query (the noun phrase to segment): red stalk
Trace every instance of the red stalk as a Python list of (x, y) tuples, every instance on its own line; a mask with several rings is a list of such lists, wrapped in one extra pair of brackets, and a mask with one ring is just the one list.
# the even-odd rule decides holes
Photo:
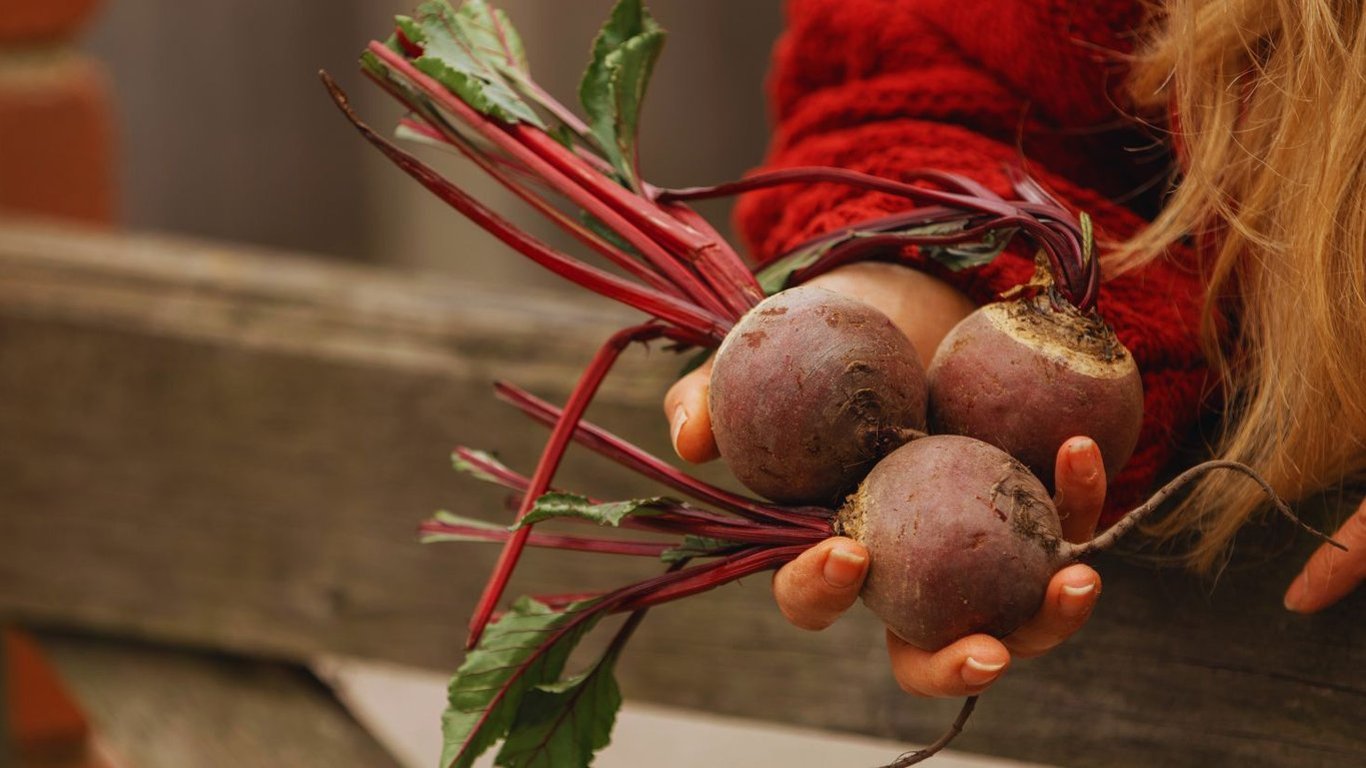
[[(963, 210), (998, 215), (1011, 215), (1017, 212), (1017, 208), (991, 192), (988, 196), (940, 190), (844, 168), (819, 166), (803, 166), (763, 172), (733, 181), (711, 186), (659, 191), (659, 199), (666, 202), (683, 201), (737, 195), (745, 192), (792, 184), (835, 183), (889, 194), (910, 199), (922, 205), (938, 204)], [(960, 189), (981, 189), (980, 185), (961, 177), (929, 170), (907, 172), (910, 177)]]
[[(800, 541), (819, 541), (830, 533), (827, 528), (824, 533), (806, 526), (800, 527), (800, 533), (793, 533), (790, 526), (773, 522), (755, 522), (743, 517), (731, 517), (684, 504), (666, 504), (660, 514), (626, 518), (618, 525), (643, 530), (663, 530), (670, 533), (685, 533), (752, 543), (764, 543), (776, 536), (785, 537), (782, 542), (794, 544)], [(531, 479), (496, 463), (487, 461), (469, 448), (456, 448), (456, 454), (476, 469), (488, 475), (493, 481), (515, 493), (514, 503), (519, 507), (525, 502), (527, 489), (531, 486)], [(600, 504), (601, 500), (585, 497), (590, 504)], [(572, 522), (592, 522), (582, 518), (568, 518)]]
[(666, 515), (643, 517), (638, 520), (642, 527), (660, 531), (669, 531), (751, 544), (782, 545), (799, 545), (810, 546), (834, 535), (833, 529), (828, 522), (823, 530), (774, 524), (765, 527), (749, 525), (735, 525), (729, 522), (711, 523), (697, 520), (691, 517), (677, 517)]
[[(675, 504), (658, 517), (628, 517), (620, 522), (621, 527), (658, 530), (662, 528), (670, 531), (703, 535), (713, 535), (720, 539), (727, 537), (717, 533), (704, 533), (687, 527), (696, 523), (728, 526), (728, 531), (741, 528), (766, 531), (772, 530), (773, 523), (758, 523), (742, 517), (731, 517), (696, 507)], [(461, 447), (456, 449), (455, 453), (476, 469), (488, 475), (498, 484), (515, 492), (515, 505), (520, 506), (530, 485), (530, 479), (494, 462), (490, 462), (469, 449)], [(586, 497), (590, 504), (600, 504), (602, 500)], [(569, 519), (587, 523), (591, 521), (574, 518)]]
[[(555, 423), (541, 456), (516, 517), (519, 522), (539, 497), (547, 491), (566, 448), (595, 393), (616, 359), (632, 343), (657, 338), (665, 334), (665, 328), (652, 323), (625, 329), (614, 334), (602, 346), (584, 371)], [(517, 529), (505, 544), (471, 619), (467, 650), (475, 646), (504, 590), (531, 530), (528, 526)]]
[[(693, 535), (745, 543), (781, 545), (794, 544), (814, 544), (834, 534), (828, 521), (820, 529), (774, 522), (755, 523), (746, 518), (720, 515), (704, 509), (680, 504), (668, 504), (658, 514), (626, 517), (618, 525), (623, 528)], [(459, 448), (456, 452), (475, 468), (495, 479), (499, 484), (516, 492), (516, 502), (519, 507), (524, 503), (530, 484), (529, 479), (498, 464), (486, 460), (468, 449)], [(504, 529), (477, 528), (478, 535), (487, 540), (505, 541), (511, 534)], [(423, 531), (429, 526), (451, 526), (440, 521), (424, 523)], [(590, 520), (579, 518), (567, 518), (572, 522), (591, 524)], [(471, 526), (461, 526), (461, 531), (450, 530), (458, 534)], [(588, 498), (590, 504), (598, 504), (599, 500)]]
[(1001, 196), (973, 179), (957, 174), (930, 169), (910, 169), (899, 173), (901, 180), (894, 180), (844, 168), (821, 166), (799, 166), (753, 174), (742, 179), (714, 185), (655, 190), (655, 198), (662, 202), (686, 201), (731, 196), (748, 191), (791, 183), (809, 183), (821, 181), (859, 186), (905, 197), (931, 190), (921, 187), (912, 186), (912, 182), (928, 182), (952, 191), (995, 202), (1005, 202)]
[[(670, 542), (646, 542), (597, 538), (534, 532), (527, 537), (527, 546), (607, 554), (614, 554), (657, 558), (677, 544)], [(439, 521), (428, 521), (420, 524), (419, 531), (424, 534), (446, 534), (478, 539), (493, 542), (505, 542), (513, 535), (511, 531), (501, 528), (489, 528), (461, 525)]]
[(691, 596), (758, 572), (777, 568), (789, 562), (810, 548), (810, 543), (776, 547), (750, 547), (714, 561), (679, 572), (683, 578), (666, 580), (656, 579), (658, 583), (647, 589), (636, 590), (616, 607), (613, 612), (636, 610)]
[(765, 299), (764, 290), (751, 270), (704, 217), (685, 205), (672, 203), (663, 206), (664, 210), (681, 222), (707, 235), (717, 245), (704, 249), (698, 259), (698, 268), (732, 309), (743, 314)]
[(999, 229), (1008, 224), (1008, 220), (997, 219), (948, 235), (920, 235), (898, 232), (867, 235), (834, 245), (815, 262), (794, 272), (790, 279), (792, 284), (800, 284), (843, 265), (860, 260), (869, 252), (891, 247), (949, 245), (979, 240), (990, 231)]
[[(1059, 206), (1030, 202), (1031, 210), (1004, 200), (975, 182), (952, 174), (927, 170), (909, 172), (912, 178), (963, 191), (959, 193), (929, 188), (848, 169), (816, 166), (787, 168), (758, 174), (735, 181), (711, 186), (659, 191), (658, 196), (661, 201), (678, 201), (714, 198), (794, 183), (836, 183), (908, 198), (920, 205), (942, 205), (968, 212), (1019, 218), (1018, 226), (1029, 235), (1048, 256), (1060, 289), (1079, 309), (1088, 310), (1094, 302), (1087, 289), (1090, 278), (1083, 275), (1082, 252), (1074, 236), (1063, 232), (1041, 219), (1051, 219), (1069, 230), (1076, 229), (1069, 212)], [(1040, 208), (1047, 210), (1043, 216), (1038, 215)]]
[[(597, 198), (605, 201), (640, 228), (660, 241), (669, 250), (684, 257), (697, 269), (707, 283), (738, 317), (757, 303), (744, 300), (748, 288), (756, 291), (758, 287), (743, 261), (723, 239), (679, 220), (651, 202), (603, 175), (576, 154), (534, 127), (518, 124), (507, 127), (509, 132), (521, 138), (524, 143), (581, 185)], [(756, 294), (762, 301), (762, 290)]]
[[(643, 209), (649, 204), (592, 170), (573, 153), (537, 128), (518, 123), (507, 125), (490, 120), (447, 91), (441, 84), (418, 70), (405, 58), (381, 43), (372, 41), (367, 50), (429, 98), (434, 103), (526, 167), (550, 186), (605, 224), (638, 250), (646, 260), (701, 306), (724, 317), (726, 308), (694, 274), (638, 227), (639, 221), (628, 222), (614, 205), (609, 205), (602, 188), (635, 200), (634, 208)], [(547, 142), (557, 148), (551, 151), (543, 145)], [(554, 164), (548, 161), (547, 154), (559, 161)], [(575, 173), (566, 175), (565, 168), (573, 169)], [(593, 182), (591, 186), (581, 183), (586, 179)]]
[[(522, 200), (576, 239), (630, 274), (662, 292), (680, 297), (684, 295), (675, 285), (584, 226), (515, 179), (512, 170), (522, 174), (528, 173), (510, 163), (504, 163), (505, 168), (498, 167), (497, 158), (484, 155), (469, 147), (467, 141), (457, 135), (449, 135), (427, 122), (404, 118), (399, 123), (431, 139), (438, 140), (455, 149)], [(380, 82), (382, 87), (414, 109), (397, 91)], [(429, 122), (434, 116), (424, 115)]]
[[(775, 507), (710, 485), (690, 476), (618, 437), (588, 422), (581, 422), (575, 430), (574, 439), (590, 449), (671, 488), (703, 502), (747, 518), (818, 530), (828, 530), (831, 510), (819, 507)], [(547, 425), (556, 423), (562, 411), (508, 382), (496, 382), (495, 394), (538, 422)]]
[(648, 313), (693, 334), (689, 339), (706, 338), (711, 346), (718, 344), (733, 323), (685, 301), (644, 286), (637, 285), (617, 276), (582, 263), (560, 253), (522, 231), (450, 183), (420, 161), (378, 135), (358, 118), (351, 109), (344, 93), (329, 76), (323, 73), (323, 80), (337, 105), (362, 135), (399, 167), (444, 201), (514, 249), (554, 272), (590, 290)]
[[(738, 317), (763, 299), (763, 293), (743, 261), (705, 221), (696, 215), (658, 218), (653, 202), (621, 187), (610, 179), (614, 172), (597, 157), (586, 159), (579, 153), (553, 140), (537, 129), (522, 125), (514, 125), (504, 129), (567, 175), (575, 179), (595, 198), (607, 200), (617, 211), (657, 236), (695, 263), (699, 272), (721, 300)], [(531, 94), (534, 100), (580, 137), (592, 135), (587, 125), (530, 79), (516, 73), (510, 75), (520, 88)], [(385, 47), (388, 57), (372, 47), (371, 51), (394, 68), (400, 58), (406, 64), (406, 58), (395, 55)], [(404, 74), (421, 86), (420, 82), (402, 68)], [(685, 212), (685, 206), (672, 206)]]

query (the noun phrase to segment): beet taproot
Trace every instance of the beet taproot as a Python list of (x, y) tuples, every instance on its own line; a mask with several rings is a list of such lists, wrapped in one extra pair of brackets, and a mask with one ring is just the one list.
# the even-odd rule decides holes
[(997, 636), (1007, 635), (1039, 610), (1050, 577), (1060, 566), (1063, 540), (1058, 515), (1046, 489), (1024, 465), (1001, 450), (979, 440), (955, 435), (937, 435), (915, 440), (881, 460), (839, 512), (838, 530), (869, 547), (870, 569), (862, 594), (863, 601), (897, 636), (918, 647), (933, 651), (969, 634), (983, 632)]
[(756, 306), (730, 332), (716, 354), (710, 380), (709, 403), (712, 426), (720, 453), (738, 480), (757, 493), (779, 503), (837, 505), (879, 459), (925, 429), (927, 394), (924, 369), (912, 344), (885, 314), (858, 300), (817, 287), (803, 286), (778, 293)]
[(984, 305), (955, 326), (942, 342), (928, 367), (930, 432), (970, 436), (991, 443), (1018, 459), (1050, 487), (1057, 450), (1068, 439), (1082, 434), (1095, 440), (1104, 459), (1107, 476), (1113, 478), (1128, 461), (1138, 441), (1143, 412), (1143, 391), (1138, 369), (1130, 353), (1101, 318), (1040, 297)]

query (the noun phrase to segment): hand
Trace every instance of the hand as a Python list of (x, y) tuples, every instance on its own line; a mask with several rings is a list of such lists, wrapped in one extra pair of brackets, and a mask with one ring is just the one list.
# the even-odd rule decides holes
[[(905, 691), (924, 696), (961, 696), (979, 693), (1002, 675), (1014, 657), (1026, 658), (1039, 655), (1057, 646), (1081, 628), (1091, 612), (1102, 589), (1099, 575), (1088, 566), (1074, 563), (1058, 572), (1050, 581), (1042, 607), (1030, 621), (1009, 636), (1000, 640), (984, 634), (968, 636), (932, 653), (907, 644), (888, 630), (887, 644), (894, 677)], [(856, 601), (869, 564), (867, 550), (849, 538), (832, 538), (809, 550), (774, 574), (774, 592), (781, 611), (795, 626), (815, 630), (824, 629)], [(1058, 490), (1054, 500), (1062, 517), (1064, 536), (1070, 541), (1084, 541), (1092, 538), (1106, 492), (1104, 467), (1097, 445), (1089, 438), (1075, 437), (1059, 449), (1055, 477)]]
[(1366, 577), (1366, 500), (1338, 530), (1333, 538), (1348, 548), (1345, 552), (1325, 543), (1311, 557), (1285, 594), (1284, 603), (1288, 610), (1307, 614), (1316, 612), (1332, 605), (1352, 592)]
[[(925, 695), (948, 696), (982, 691), (1006, 669), (1012, 656), (1036, 656), (1061, 643), (1083, 624), (1100, 592), (1099, 575), (1087, 566), (1075, 565), (1062, 569), (1050, 582), (1040, 614), (1003, 641), (982, 634), (965, 638), (935, 653), (925, 653), (887, 633), (894, 675), (904, 689)], [(941, 340), (956, 323), (976, 308), (967, 298), (943, 282), (902, 266), (877, 263), (859, 263), (835, 270), (808, 283), (856, 297), (881, 310), (909, 337), (927, 366)], [(807, 629), (824, 629), (855, 602), (868, 568), (867, 550), (850, 539), (832, 538), (811, 549), (776, 573), (773, 586), (780, 607), (792, 623)], [(1077, 541), (1091, 538), (1105, 495), (1105, 476), (1098, 449), (1090, 439), (1073, 439), (1060, 450), (1057, 470), (1058, 505), (1067, 539)], [(707, 403), (710, 362), (677, 381), (665, 396), (664, 408), (676, 453), (694, 464), (718, 458)]]

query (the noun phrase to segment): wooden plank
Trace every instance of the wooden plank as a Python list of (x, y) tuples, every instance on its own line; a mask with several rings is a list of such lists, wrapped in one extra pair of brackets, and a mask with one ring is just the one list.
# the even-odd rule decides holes
[[(183, 241), (66, 234), (11, 225), (0, 229), (0, 478), (0, 610), (35, 621), (295, 659), (328, 652), (454, 669), (465, 621), (494, 553), (485, 547), (414, 545), (412, 528), (432, 508), (496, 516), (500, 496), (451, 475), (443, 456), (457, 440), (499, 449), (517, 466), (527, 467), (543, 434), (490, 402), (486, 382), (503, 375), (558, 399), (597, 341), (630, 318), (598, 302), (542, 293), (516, 296), (422, 276), (346, 267)], [(1327, 614), (1309, 619), (1284, 613), (1278, 595), (1311, 543), (1293, 536), (1293, 549), (1260, 559), (1251, 540), (1240, 544), (1241, 561), (1213, 585), (1108, 557), (1101, 562), (1107, 593), (1083, 638), (1045, 659), (1020, 664), (981, 704), (961, 748), (1046, 763), (1173, 766), (1366, 764), (1359, 723), (1366, 710), (1365, 596), (1358, 594)], [(890, 681), (877, 622), (860, 610), (824, 634), (789, 629), (770, 604), (765, 577), (654, 611), (624, 660), (623, 683), (629, 697), (922, 742), (945, 727), (957, 703), (911, 700)], [(664, 451), (657, 404), (677, 361), (658, 353), (635, 355), (605, 392), (594, 417)], [(610, 585), (654, 571), (650, 564), (579, 555), (531, 554), (514, 587), (534, 593)], [(599, 461), (576, 457), (566, 468), (565, 484), (607, 497), (647, 490)]]
[(139, 768), (239, 768), (243, 766), (333, 766), (337, 768), (397, 768), (398, 764), (307, 671), (285, 664), (186, 651), (133, 642), (51, 633), (42, 636), (42, 645), (89, 712), (103, 747), (122, 765)]

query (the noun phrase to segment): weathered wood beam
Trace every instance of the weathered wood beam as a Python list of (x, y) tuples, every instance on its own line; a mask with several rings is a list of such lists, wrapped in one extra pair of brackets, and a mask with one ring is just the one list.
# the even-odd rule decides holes
[[(513, 464), (527, 468), (545, 434), (490, 400), (487, 383), (503, 376), (559, 400), (598, 341), (633, 318), (598, 300), (522, 292), (194, 242), (62, 232), (11, 223), (0, 227), (0, 612), (25, 620), (290, 659), (327, 652), (454, 668), (465, 622), (494, 553), (486, 547), (414, 544), (414, 525), (435, 507), (495, 517), (504, 513), (499, 494), (450, 473), (445, 454), (457, 441), (500, 450)], [(1360, 722), (1366, 710), (1366, 596), (1359, 594), (1325, 615), (1305, 619), (1284, 613), (1278, 595), (1311, 543), (1292, 536), (1293, 547), (1273, 556), (1256, 555), (1250, 537), (1216, 585), (1110, 558), (1100, 561), (1107, 592), (1093, 621), (1076, 641), (1043, 659), (1021, 663), (985, 698), (957, 747), (1062, 765), (1366, 765)], [(770, 603), (766, 577), (653, 611), (622, 663), (628, 697), (924, 742), (946, 726), (958, 702), (923, 702), (902, 694), (888, 676), (880, 629), (861, 609), (825, 633), (807, 634), (788, 628)], [(630, 358), (592, 415), (659, 452), (667, 449), (657, 402), (679, 361), (656, 349)], [(513, 587), (531, 593), (612, 585), (655, 570), (649, 563), (531, 551)], [(603, 462), (578, 456), (565, 469), (563, 485), (609, 497), (646, 490)]]

